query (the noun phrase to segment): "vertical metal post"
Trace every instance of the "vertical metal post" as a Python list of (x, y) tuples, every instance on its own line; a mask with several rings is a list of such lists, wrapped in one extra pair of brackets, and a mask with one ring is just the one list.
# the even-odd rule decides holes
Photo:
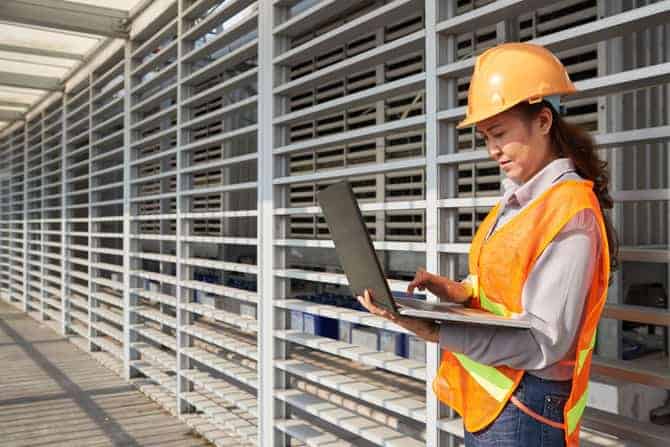
[(24, 308), (25, 312), (28, 312), (28, 293), (29, 271), (28, 223), (28, 190), (27, 186), (28, 172), (28, 123), (26, 119), (23, 123), (23, 134), (24, 140), (23, 144), (24, 150), (23, 162), (24, 172), (22, 189), (23, 187), (23, 292)]
[[(425, 63), (426, 81), (425, 90), (426, 140), (425, 194), (426, 208), (425, 212), (426, 232), (426, 269), (431, 272), (438, 272), (439, 268), (438, 239), (438, 213), (437, 202), (439, 198), (439, 185), (437, 157), (438, 153), (438, 127), (437, 116), (438, 106), (437, 95), (439, 94), (437, 73), (438, 59), (438, 46), (436, 28), (439, 7), (434, 0), (425, 0)], [(440, 414), (439, 402), (432, 390), (431, 385), (435, 377), (440, 360), (439, 344), (426, 342), (426, 406), (426, 445), (430, 447), (440, 447), (440, 436), (437, 424)], [(436, 302), (437, 298), (431, 295), (429, 299)]]
[[(456, 255), (451, 255), (444, 260), (437, 251), (437, 244), (442, 241), (452, 243), (456, 241), (458, 220), (458, 209), (451, 209), (444, 211), (437, 209), (436, 201), (446, 197), (457, 197), (458, 165), (438, 166), (433, 158), (446, 153), (458, 152), (456, 124), (436, 121), (436, 117), (431, 117), (427, 121), (431, 135), (429, 140), (434, 147), (427, 154), (428, 169), (435, 165), (434, 172), (428, 171), (428, 184), (434, 188), (433, 196), (427, 198), (427, 216), (431, 216), (431, 221), (427, 222), (427, 229), (433, 228), (431, 239), (427, 239), (427, 245), (435, 244), (433, 259), (435, 263), (435, 271), (450, 278), (456, 278), (458, 265)], [(427, 86), (432, 90), (426, 92), (429, 110), (436, 114), (441, 111), (457, 107), (457, 82), (456, 78), (442, 79), (436, 75), (437, 68), (443, 64), (454, 63), (457, 59), (456, 36), (450, 35), (436, 34), (435, 28), (437, 23), (456, 16), (456, 6), (454, 1), (442, 0), (434, 3), (429, 0), (426, 2), (427, 24), (427, 35), (432, 36), (433, 42), (427, 43), (427, 80), (432, 80)], [(454, 417), (455, 413), (441, 404), (433, 394), (430, 386), (427, 386), (427, 399), (434, 407), (436, 422), (443, 416)], [(431, 379), (435, 377), (440, 359), (439, 346), (430, 350), (428, 370)], [(456, 438), (436, 429), (435, 446), (457, 445)]]
[(274, 249), (273, 245), (274, 233), (274, 207), (273, 192), (274, 162), (272, 150), (274, 143), (274, 129), (272, 123), (274, 112), (274, 99), (273, 95), (274, 75), (273, 59), (274, 55), (274, 46), (273, 29), (275, 21), (275, 9), (271, 1), (259, 1), (258, 56), (258, 182), (257, 190), (258, 196), (257, 234), (258, 240), (258, 295), (259, 299), (258, 320), (258, 357), (259, 386), (258, 391), (259, 411), (259, 445), (270, 447), (278, 444), (274, 428), (275, 409), (274, 402), (274, 310), (273, 306), (274, 292)]
[(191, 383), (182, 375), (182, 371), (190, 368), (190, 358), (182, 353), (182, 348), (189, 347), (192, 342), (191, 337), (182, 331), (182, 326), (190, 324), (191, 314), (182, 308), (182, 300), (190, 301), (191, 290), (186, 291), (187, 298), (183, 297), (183, 290), (181, 284), (183, 267), (181, 261), (184, 255), (181, 240), (182, 233), (185, 229), (182, 220), (182, 209), (184, 205), (182, 197), (182, 176), (181, 172), (184, 161), (184, 156), (181, 147), (184, 142), (184, 136), (182, 130), (182, 124), (184, 120), (182, 105), (183, 93), (182, 79), (185, 75), (182, 59), (184, 51), (183, 33), (184, 35), (183, 22), (184, 0), (178, 0), (178, 22), (177, 39), (178, 43), (177, 64), (177, 131), (176, 196), (176, 273), (177, 277), (176, 296), (177, 332), (176, 336), (177, 387), (176, 391), (177, 409), (179, 415), (190, 411), (190, 405), (181, 398), (182, 393), (190, 391), (192, 387)]
[(67, 97), (64, 89), (62, 93), (61, 116), (61, 123), (62, 127), (61, 136), (61, 208), (60, 213), (61, 221), (60, 225), (61, 231), (61, 293), (62, 319), (62, 334), (66, 336), (67, 332), (69, 313), (69, 306), (67, 280), (66, 270), (68, 263), (67, 259), (68, 251), (66, 247), (67, 241), (67, 215), (66, 217), (67, 210), (66, 203), (67, 197), (66, 160), (67, 152), (66, 148), (67, 136), (66, 115)]
[[(598, 328), (596, 349), (599, 356), (617, 360), (621, 358), (622, 343), (621, 336), (621, 321), (612, 319), (602, 319)], [(623, 127), (623, 94), (598, 98), (598, 123), (599, 131), (604, 133), (620, 131)], [(622, 71), (623, 67), (622, 53), (623, 39), (619, 37), (598, 44), (598, 77)], [(621, 147), (615, 147), (600, 152), (600, 156), (608, 161), (609, 165), (611, 194), (622, 189), (623, 184), (623, 156)], [(610, 286), (607, 299), (609, 303), (618, 304), (622, 302), (623, 295), (622, 272), (616, 272), (613, 276), (613, 280)], [(623, 10), (621, 0), (606, 1), (602, 0), (598, 2), (598, 17), (603, 18)], [(615, 203), (611, 215), (614, 228), (621, 231), (623, 221), (623, 203)]]
[(91, 72), (88, 75), (87, 97), (88, 103), (88, 152), (87, 156), (88, 160), (88, 223), (87, 227), (88, 259), (88, 301), (89, 335), (89, 341), (88, 345), (90, 351), (99, 350), (99, 348), (93, 345), (92, 340), (94, 336), (97, 336), (97, 331), (93, 328), (92, 323), (98, 321), (98, 316), (91, 311), (95, 307), (94, 302), (94, 293), (97, 289), (97, 285), (93, 282), (94, 272), (93, 262), (98, 260), (98, 254), (93, 252), (94, 244), (93, 239), (91, 235), (93, 232), (92, 226), (94, 225), (92, 214), (93, 189), (91, 154), (92, 132), (93, 123), (92, 120), (92, 98), (93, 94), (92, 90), (93, 76)]
[(131, 348), (134, 336), (131, 332), (131, 327), (134, 323), (131, 313), (132, 303), (130, 279), (130, 256), (131, 248), (130, 234), (131, 222), (130, 185), (131, 170), (130, 166), (131, 158), (130, 142), (131, 110), (131, 66), (132, 46), (130, 41), (126, 41), (124, 49), (124, 105), (123, 109), (124, 135), (123, 178), (123, 246), (124, 250), (123, 261), (123, 280), (124, 286), (123, 297), (123, 375), (126, 380), (132, 379), (131, 362), (136, 355)]
[(44, 310), (46, 305), (44, 299), (46, 294), (45, 289), (46, 282), (45, 277), (44, 256), (45, 248), (44, 244), (45, 240), (45, 218), (44, 214), (45, 202), (44, 198), (46, 191), (45, 186), (44, 151), (45, 131), (44, 120), (46, 116), (46, 109), (40, 112), (40, 166), (40, 201), (39, 216), (40, 224), (39, 223), (40, 232), (40, 295), (42, 299), (41, 305), (42, 315), (42, 319), (44, 319)]

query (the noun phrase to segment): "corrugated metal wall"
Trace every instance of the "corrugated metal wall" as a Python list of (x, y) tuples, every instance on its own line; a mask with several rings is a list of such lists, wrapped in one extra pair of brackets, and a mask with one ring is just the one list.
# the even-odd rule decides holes
[(110, 367), (138, 383), (142, 390), (219, 445), (380, 445), (458, 445), (463, 434), (460, 420), (438, 404), (429, 386), (438, 364), (438, 350), (391, 324), (361, 311), (349, 294), (314, 193), (340, 178), (350, 178), (393, 289), (402, 292), (418, 266), (459, 279), (466, 275), (468, 245), (478, 225), (500, 195), (500, 172), (472, 131), (454, 129), (463, 114), (474, 57), (498, 42), (519, 40), (543, 43), (559, 55), (581, 92), (565, 102), (566, 117), (593, 132), (611, 166), (623, 265), (613, 284), (596, 351), (593, 394), (585, 423), (587, 441), (599, 446), (612, 441), (594, 430), (638, 442), (664, 445), (670, 438), (668, 428), (649, 423), (649, 409), (663, 401), (670, 384), (667, 350), (668, 304), (668, 247), (669, 29), (670, 2), (572, 0), (524, 1), (179, 0), (141, 20), (149, 26), (133, 30), (130, 42), (112, 41), (89, 72), (0, 136), (0, 288), (3, 298), (48, 324)]

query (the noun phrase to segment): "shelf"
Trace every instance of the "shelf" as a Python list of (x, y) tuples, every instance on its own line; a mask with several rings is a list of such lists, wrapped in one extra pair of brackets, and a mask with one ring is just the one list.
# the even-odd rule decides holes
[(150, 344), (139, 342), (131, 344), (131, 348), (137, 351), (141, 354), (143, 359), (148, 358), (153, 364), (158, 365), (163, 369), (167, 371), (176, 372), (176, 356), (167, 352), (157, 348)]
[(288, 299), (284, 300), (273, 300), (275, 307), (287, 310), (292, 310), (341, 320), (376, 328), (402, 333), (412, 333), (400, 326), (393, 323), (388, 320), (369, 313), (343, 307), (314, 303), (299, 299)]
[(229, 325), (235, 326), (245, 331), (256, 333), (258, 329), (258, 324), (257, 320), (249, 316), (242, 315), (229, 312), (209, 306), (197, 303), (188, 303), (182, 305), (182, 309), (195, 314), (207, 317), (216, 321), (225, 323)]
[(182, 376), (208, 392), (227, 402), (229, 405), (237, 407), (246, 412), (251, 416), (258, 417), (258, 399), (252, 394), (244, 391), (221, 380), (214, 377), (206, 372), (193, 369), (180, 371)]
[(222, 374), (227, 377), (254, 389), (258, 389), (258, 372), (254, 369), (240, 365), (239, 360), (229, 360), (224, 357), (206, 351), (197, 347), (191, 347), (187, 348), (182, 348), (181, 353), (202, 364)]
[(91, 337), (91, 342), (107, 352), (111, 354), (119, 360), (123, 360), (123, 355), (122, 348), (114, 343), (104, 338), (100, 337)]
[(255, 444), (258, 430), (255, 418), (244, 418), (239, 416), (232, 411), (227, 409), (226, 401), (211, 394), (197, 391), (181, 393), (182, 398), (217, 424), (244, 439)]
[(252, 303), (256, 303), (258, 301), (258, 297), (256, 293), (234, 288), (193, 280), (189, 280), (180, 282), (182, 286), (193, 290), (198, 290), (203, 292), (207, 292), (222, 296), (236, 299)]
[(177, 328), (177, 323), (176, 318), (166, 314), (158, 310), (149, 307), (141, 306), (130, 310), (134, 312), (143, 317), (163, 325), (165, 325), (175, 329)]
[(377, 445), (388, 447), (416, 447), (425, 446), (425, 443), (394, 430), (374, 420), (345, 409), (319, 397), (296, 389), (289, 390), (275, 390), (276, 398), (300, 409), (305, 412), (323, 420)]
[(211, 344), (231, 352), (253, 360), (257, 360), (258, 351), (256, 346), (248, 341), (239, 336), (236, 336), (229, 331), (221, 330), (217, 331), (197, 325), (185, 325), (181, 327), (183, 333), (193, 336)]
[(275, 427), (282, 432), (299, 441), (310, 447), (356, 447), (355, 440), (347, 440), (336, 436), (313, 424), (301, 419), (279, 419), (275, 421)]
[(301, 332), (297, 330), (276, 330), (275, 335), (278, 339), (315, 349), (360, 363), (364, 365), (373, 366), (416, 379), (426, 381), (426, 367), (425, 363), (404, 358), (391, 353), (373, 350), (366, 347), (351, 344), (329, 338), (319, 336)]
[(154, 292), (148, 290), (135, 288), (130, 290), (130, 293), (149, 300), (155, 302), (165, 304), (176, 308), (176, 298), (172, 296), (165, 294)]
[(176, 352), (176, 340), (175, 336), (171, 336), (151, 327), (143, 325), (135, 325), (130, 328), (144, 337), (154, 342), (167, 347), (172, 350)]
[(302, 350), (292, 353), (292, 358), (288, 360), (276, 360), (276, 367), (296, 377), (313, 382), (321, 386), (374, 405), (399, 415), (407, 417), (421, 423), (425, 423), (426, 419), (425, 385), (417, 380), (401, 377), (395, 377), (374, 367), (354, 365), (349, 361), (326, 354), (307, 350)]

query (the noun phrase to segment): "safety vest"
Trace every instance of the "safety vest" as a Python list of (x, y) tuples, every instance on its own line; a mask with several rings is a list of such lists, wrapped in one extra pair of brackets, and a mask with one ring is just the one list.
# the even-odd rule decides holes
[[(497, 220), (499, 206), (494, 207), (480, 226), (472, 242), (469, 258), (470, 277), (473, 283), (473, 307), (482, 308), (500, 316), (513, 317), (523, 312), (522, 293), (524, 284), (538, 257), (561, 230), (579, 211), (592, 209), (599, 225), (602, 250), (584, 306), (581, 325), (577, 335), (576, 358), (563, 360), (575, 364), (572, 379), (572, 390), (564, 409), (565, 437), (567, 446), (578, 446), (580, 420), (585, 408), (592, 353), (595, 342), (597, 325), (605, 303), (609, 276), (609, 253), (605, 227), (601, 211), (590, 181), (568, 180), (553, 185), (486, 240), (486, 236)], [(466, 429), (471, 432), (479, 431), (494, 421), (501, 412), (523, 377), (524, 371), (505, 366), (493, 367), (479, 363), (462, 354), (444, 350), (438, 373), (433, 383), (433, 389), (439, 399), (461, 415)]]

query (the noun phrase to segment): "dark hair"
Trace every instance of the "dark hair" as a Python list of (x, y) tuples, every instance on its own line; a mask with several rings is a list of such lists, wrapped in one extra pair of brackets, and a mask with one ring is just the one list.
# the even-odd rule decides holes
[(514, 109), (528, 122), (535, 118), (545, 106), (552, 112), (553, 120), (550, 132), (551, 146), (555, 156), (570, 158), (573, 162), (579, 175), (584, 178), (593, 182), (593, 190), (599, 202), (603, 215), (609, 248), (610, 260), (610, 271), (615, 272), (618, 267), (618, 238), (609, 215), (606, 211), (613, 208), (613, 200), (608, 190), (609, 176), (606, 161), (599, 159), (594, 141), (591, 135), (579, 126), (567, 122), (545, 101), (534, 104), (530, 104), (526, 102), (517, 105)]

